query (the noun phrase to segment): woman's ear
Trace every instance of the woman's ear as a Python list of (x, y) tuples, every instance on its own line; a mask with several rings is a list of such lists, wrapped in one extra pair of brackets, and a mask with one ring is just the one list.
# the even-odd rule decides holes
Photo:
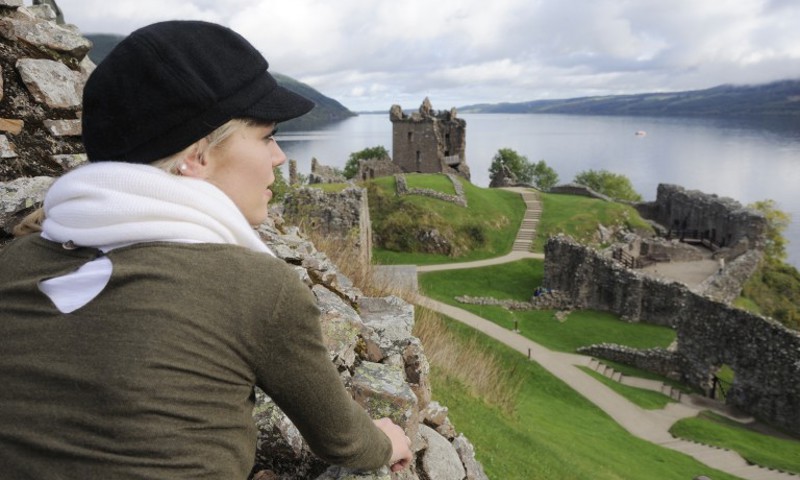
[(208, 163), (205, 158), (204, 153), (207, 149), (205, 144), (208, 140), (202, 139), (185, 150), (182, 155), (178, 168), (179, 173), (183, 176), (202, 179), (208, 178)]

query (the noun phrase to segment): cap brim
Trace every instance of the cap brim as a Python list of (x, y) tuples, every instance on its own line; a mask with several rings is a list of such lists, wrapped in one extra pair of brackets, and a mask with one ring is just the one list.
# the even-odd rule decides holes
[(242, 112), (245, 116), (267, 121), (281, 122), (302, 116), (312, 110), (315, 106), (314, 102), (279, 85)]

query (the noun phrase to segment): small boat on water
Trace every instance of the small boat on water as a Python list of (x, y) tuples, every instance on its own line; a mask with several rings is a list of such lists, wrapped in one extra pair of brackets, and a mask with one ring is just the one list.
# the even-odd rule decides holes
[(645, 131), (641, 130), (635, 132), (635, 136), (645, 136), (648, 134)]

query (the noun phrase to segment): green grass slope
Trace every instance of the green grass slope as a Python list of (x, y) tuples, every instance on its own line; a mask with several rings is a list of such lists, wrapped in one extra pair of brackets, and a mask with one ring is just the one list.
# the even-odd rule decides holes
[(515, 480), (620, 480), (631, 479), (687, 480), (703, 474), (718, 480), (732, 480), (737, 478), (709, 468), (687, 456), (652, 444), (631, 436), (602, 411), (535, 363), (528, 361), (517, 352), (454, 321), (449, 321), (448, 326), (466, 341), (473, 338), (501, 362), (503, 368), (524, 380), (518, 394), (513, 414), (508, 414), (472, 395), (466, 387), (457, 380), (444, 374), (434, 366), (431, 375), (435, 399), (448, 406), (450, 420), (475, 444), (477, 459), (481, 461), (489, 478)]
[[(387, 264), (413, 264), (422, 265), (476, 260), (500, 256), (510, 252), (526, 208), (519, 194), (503, 190), (481, 188), (462, 180), (463, 189), (468, 203), (466, 208), (447, 201), (420, 195), (397, 196), (394, 177), (382, 177), (367, 182), (374, 243), (373, 257), (376, 263)], [(453, 195), (452, 186), (444, 175), (408, 175), (411, 188), (429, 188)], [(420, 239), (433, 230), (448, 241), (452, 249), (450, 254), (426, 252), (427, 244)]]

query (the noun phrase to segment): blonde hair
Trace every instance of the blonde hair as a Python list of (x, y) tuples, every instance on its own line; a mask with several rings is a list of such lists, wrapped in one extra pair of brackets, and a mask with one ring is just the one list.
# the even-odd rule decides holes
[(173, 174), (180, 174), (179, 168), (182, 161), (186, 154), (194, 149), (197, 149), (197, 155), (201, 157), (210, 151), (222, 147), (227, 139), (233, 134), (243, 128), (256, 125), (259, 121), (248, 119), (232, 119), (210, 133), (202, 139), (197, 141), (183, 150), (165, 158), (152, 162), (151, 165)]
[[(205, 137), (195, 142), (183, 150), (167, 157), (154, 161), (150, 165), (173, 174), (180, 174), (180, 165), (187, 152), (197, 149), (197, 153), (201, 157), (211, 150), (223, 147), (226, 140), (234, 133), (246, 127), (257, 125), (264, 122), (246, 118), (244, 119), (232, 119), (214, 130)], [(39, 207), (25, 217), (11, 230), (15, 238), (42, 231), (42, 226), (45, 216), (43, 208)]]

